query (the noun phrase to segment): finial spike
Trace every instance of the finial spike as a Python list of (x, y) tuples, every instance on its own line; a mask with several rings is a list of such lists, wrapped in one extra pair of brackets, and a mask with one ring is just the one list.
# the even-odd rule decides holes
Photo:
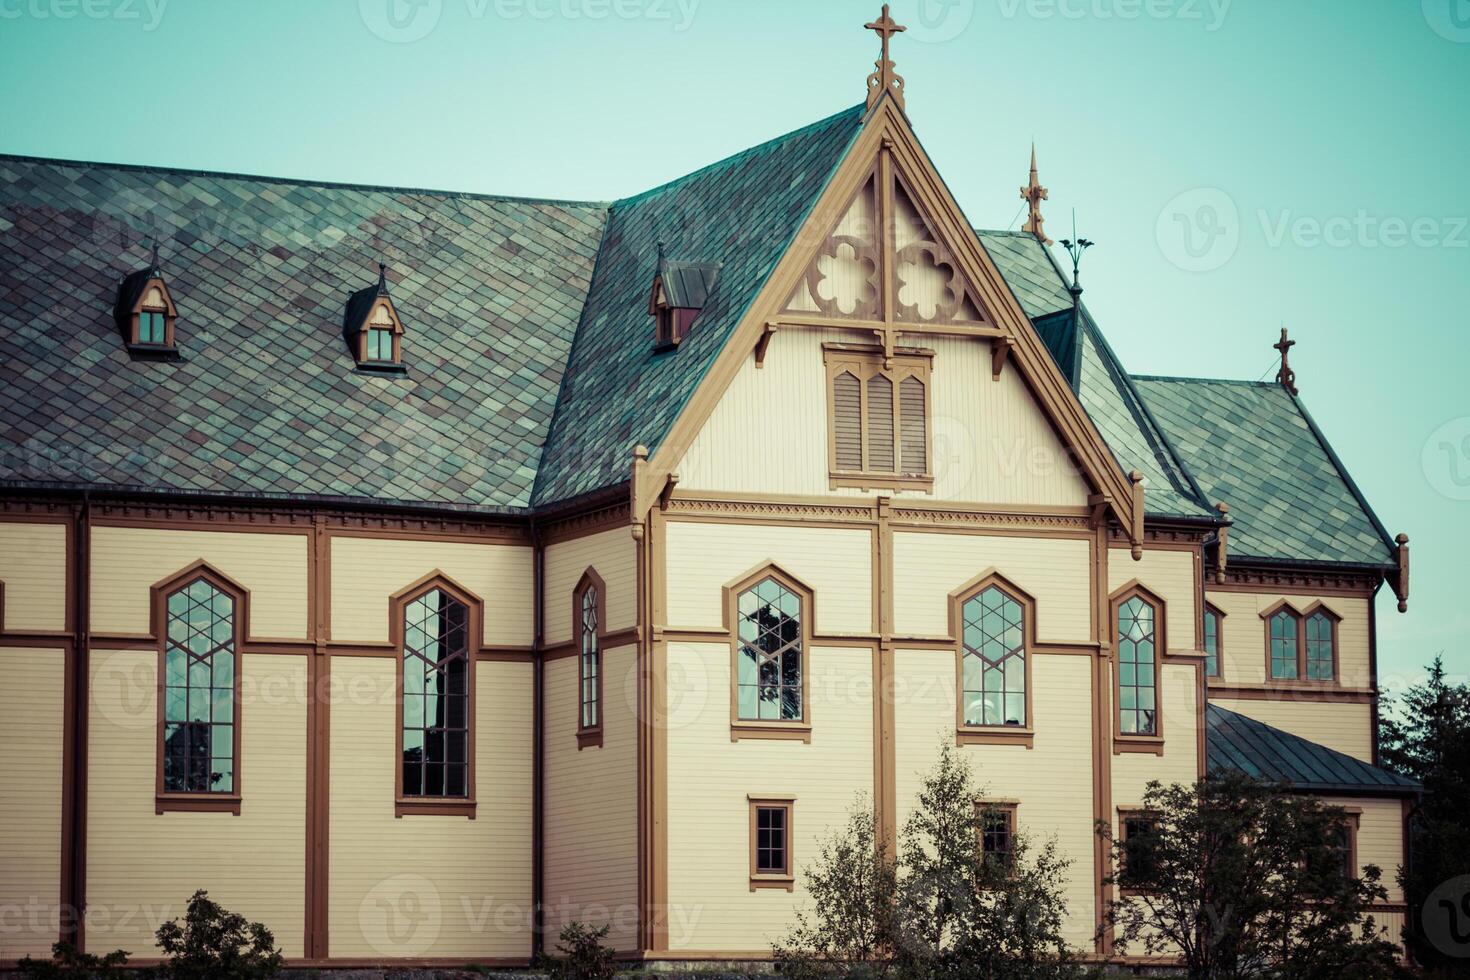
[(1296, 374), (1289, 364), (1289, 351), (1297, 342), (1288, 338), (1288, 329), (1283, 326), (1280, 333), (1280, 341), (1272, 347), (1281, 353), (1281, 362), (1277, 377), (1277, 381), (1293, 395), (1299, 395), (1299, 390), (1296, 384)]
[(151, 240), (150, 259), (150, 272), (156, 274), (159, 269), (159, 244), (156, 236)]
[(886, 94), (892, 96), (901, 111), (904, 107), (904, 79), (895, 72), (895, 64), (890, 57), (890, 40), (892, 35), (906, 31), (906, 27), (895, 22), (890, 15), (890, 5), (884, 3), (879, 20), (867, 23), (864, 28), (877, 32), (881, 40), (881, 55), (875, 66), (877, 70), (868, 76), (867, 83), (868, 90), (867, 105), (870, 112)]
[(1049, 199), (1049, 191), (1039, 183), (1035, 144), (1033, 140), (1031, 151), (1031, 160), (1029, 182), (1020, 189), (1020, 197), (1028, 203), (1029, 214), (1022, 230), (1031, 234), (1045, 246), (1051, 245), (1052, 241), (1044, 232), (1044, 218), (1041, 212), (1040, 202)]

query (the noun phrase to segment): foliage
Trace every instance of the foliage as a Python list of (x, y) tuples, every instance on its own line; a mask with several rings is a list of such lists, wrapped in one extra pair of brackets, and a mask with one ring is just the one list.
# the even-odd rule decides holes
[(1398, 876), (1410, 907), (1425, 914), (1412, 916), (1415, 927), (1406, 937), (1409, 952), (1419, 964), (1445, 977), (1470, 977), (1470, 959), (1449, 957), (1426, 936), (1423, 927), (1427, 916), (1441, 914), (1443, 910), (1425, 907), (1431, 893), (1443, 882), (1470, 873), (1470, 687), (1448, 683), (1442, 659), (1437, 657), (1430, 667), (1428, 679), (1405, 692), (1382, 718), (1380, 728), (1380, 753), (1384, 766), (1422, 783), (1425, 796), (1413, 812), (1410, 828), (1412, 861)]
[(1347, 873), (1338, 843), (1343, 811), (1235, 773), (1204, 778), (1191, 787), (1150, 783), (1143, 802), (1154, 833), (1115, 841), (1108, 823), (1099, 824), (1098, 833), (1111, 843), (1115, 871), (1104, 881), (1120, 891), (1104, 914), (1121, 953), (1137, 948), (1150, 955), (1181, 957), (1190, 980), (1238, 980), (1257, 977), (1289, 977), (1295, 980), (1382, 980), (1401, 975), (1395, 946), (1367, 912), (1368, 906), (1387, 899), (1379, 868), (1367, 867), (1358, 878)]
[(17, 966), (21, 975), (32, 980), (108, 980), (124, 975), (122, 970), (130, 955), (127, 951), (116, 950), (101, 957), (81, 952), (71, 943), (59, 942), (52, 945), (53, 958), (49, 960), (37, 960), (28, 956), (20, 960)]
[(228, 911), (209, 899), (205, 891), (199, 890), (190, 898), (182, 927), (177, 919), (163, 924), (155, 933), (157, 944), (167, 958), (157, 974), (163, 980), (268, 980), (282, 969), (283, 956), (275, 946), (273, 933), (260, 923), (248, 923), (244, 917)]
[(610, 933), (610, 925), (594, 929), (579, 922), (571, 922), (562, 929), (557, 947), (559, 955), (545, 957), (542, 966), (554, 980), (611, 980), (615, 975), (614, 951), (604, 946), (603, 942)]

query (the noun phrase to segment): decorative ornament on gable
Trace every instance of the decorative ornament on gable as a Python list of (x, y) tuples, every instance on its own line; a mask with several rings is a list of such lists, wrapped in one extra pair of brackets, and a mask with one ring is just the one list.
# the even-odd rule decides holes
[(866, 29), (876, 32), (881, 40), (881, 57), (875, 64), (876, 70), (867, 78), (867, 106), (869, 110), (875, 107), (885, 94), (891, 95), (900, 110), (904, 109), (904, 78), (896, 73), (895, 64), (890, 57), (890, 40), (893, 34), (904, 32), (907, 28), (898, 24), (891, 18), (889, 5), (884, 3), (879, 19), (865, 25)]
[(405, 331), (404, 325), (389, 292), (386, 277), (386, 265), (380, 261), (378, 284), (354, 292), (348, 299), (344, 315), (343, 336), (360, 371), (382, 374), (402, 374), (407, 372), (402, 362), (402, 344)]
[(115, 305), (114, 315), (130, 354), (138, 359), (175, 360), (179, 358), (175, 329), (178, 312), (161, 271), (157, 239), (152, 242), (148, 267), (129, 274), (121, 281)]
[(1035, 145), (1033, 141), (1031, 152), (1031, 159), (1029, 181), (1027, 185), (1020, 188), (1020, 197), (1027, 202), (1029, 212), (1027, 220), (1021, 230), (1031, 234), (1044, 246), (1050, 246), (1054, 242), (1044, 233), (1044, 219), (1041, 212), (1040, 202), (1049, 199), (1049, 190), (1039, 183)]
[(1296, 376), (1289, 364), (1289, 351), (1298, 342), (1288, 339), (1288, 330), (1283, 326), (1280, 336), (1280, 341), (1272, 347), (1280, 352), (1281, 360), (1280, 367), (1276, 380), (1294, 396), (1299, 394), (1299, 390), (1296, 385)]

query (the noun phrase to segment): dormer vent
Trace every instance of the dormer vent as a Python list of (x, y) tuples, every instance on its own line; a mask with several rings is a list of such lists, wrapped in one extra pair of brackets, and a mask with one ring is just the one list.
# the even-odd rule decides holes
[(655, 319), (655, 352), (675, 349), (691, 331), (695, 320), (706, 304), (715, 287), (722, 263), (703, 262), (669, 259), (660, 241), (658, 248), (658, 262), (649, 301), (649, 312)]
[(353, 293), (349, 298), (344, 317), (343, 330), (344, 338), (359, 370), (377, 373), (403, 373), (407, 370), (402, 363), (404, 326), (389, 293), (386, 280), (386, 265), (379, 263), (379, 283)]
[(148, 267), (131, 273), (121, 281), (114, 311), (115, 319), (130, 354), (140, 358), (173, 359), (178, 357), (176, 334), (177, 308), (161, 271), (157, 245), (155, 241)]

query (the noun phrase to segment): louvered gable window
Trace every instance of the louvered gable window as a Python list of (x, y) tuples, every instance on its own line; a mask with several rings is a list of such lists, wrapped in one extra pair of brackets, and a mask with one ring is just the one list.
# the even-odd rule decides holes
[(830, 429), (829, 472), (831, 487), (847, 486), (864, 488), (931, 489), (929, 434), (929, 391), (932, 358), (925, 352), (899, 352), (886, 362), (880, 351), (829, 344), (825, 349), (829, 395)]

